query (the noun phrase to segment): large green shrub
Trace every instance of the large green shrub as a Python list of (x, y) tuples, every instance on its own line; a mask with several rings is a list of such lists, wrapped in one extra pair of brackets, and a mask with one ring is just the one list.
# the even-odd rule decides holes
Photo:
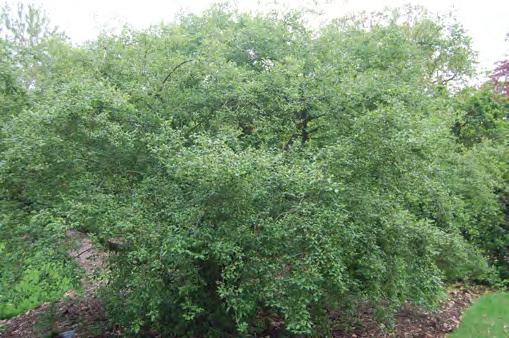
[[(452, 90), (472, 73), (473, 56), (469, 40), (458, 25), (440, 22), (421, 12), (406, 19), (396, 14), (380, 15), (376, 21), (339, 20), (315, 32), (305, 27), (299, 14), (255, 16), (213, 8), (202, 16), (185, 16), (173, 23), (139, 31), (128, 29), (117, 35), (104, 35), (84, 46), (72, 47), (56, 36), (37, 44), (41, 62), (18, 76), (33, 79), (25, 93), (30, 104), (8, 118), (0, 133), (0, 177), (2, 200), (58, 219), (63, 225), (93, 232), (104, 245), (116, 248), (109, 256), (110, 273), (103, 294), (112, 320), (125, 326), (130, 334), (153, 329), (167, 336), (200, 336), (251, 335), (268, 329), (267, 318), (282, 318), (286, 332), (293, 334), (326, 334), (331, 327), (327, 320), (330, 311), (342, 311), (345, 317), (360, 304), (377, 308), (381, 319), (388, 319), (397, 307), (407, 301), (423, 306), (433, 306), (440, 299), (444, 282), (494, 279), (481, 242), (484, 235), (497, 230), (503, 216), (496, 189), (501, 183), (502, 164), (497, 161), (500, 145), (483, 141), (466, 150), (453, 132), (461, 109)], [(48, 226), (47, 234), (61, 231)]]

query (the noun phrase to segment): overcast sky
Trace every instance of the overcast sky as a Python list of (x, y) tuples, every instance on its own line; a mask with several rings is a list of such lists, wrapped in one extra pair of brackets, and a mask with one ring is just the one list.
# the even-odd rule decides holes
[[(282, 0), (283, 7), (288, 8), (307, 7), (323, 9), (328, 17), (338, 17), (365, 10), (369, 11), (404, 5), (409, 3), (424, 6), (434, 12), (443, 13), (452, 11), (456, 17), (464, 26), (469, 34), (473, 39), (474, 47), (479, 53), (479, 58), (481, 69), (491, 69), (495, 62), (507, 56), (509, 51), (509, 42), (504, 39), (509, 31), (509, 0), (370, 0), (331, 0), (319, 1), (320, 5), (316, 5), (313, 0), (296, 1)], [(127, 0), (38, 0), (26, 1), (7, 0), (7, 4), (14, 5), (19, 2), (36, 4), (44, 8), (53, 22), (62, 29), (77, 43), (94, 38), (102, 28), (116, 29), (126, 23), (137, 28), (143, 28), (153, 24), (171, 21), (180, 11), (200, 13), (216, 1), (210, 0), (145, 0), (141, 1)], [(236, 0), (236, 4), (239, 9), (249, 11), (270, 8), (269, 1), (262, 0), (262, 6), (258, 0)]]

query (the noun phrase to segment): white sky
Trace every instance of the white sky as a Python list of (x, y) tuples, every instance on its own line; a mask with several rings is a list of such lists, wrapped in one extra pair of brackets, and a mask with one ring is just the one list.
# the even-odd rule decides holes
[[(434, 12), (443, 13), (452, 11), (458, 20), (462, 23), (473, 40), (474, 48), (478, 51), (481, 70), (493, 68), (493, 63), (506, 57), (509, 51), (509, 42), (504, 39), (509, 30), (509, 0), (370, 0), (326, 0), (318, 1), (319, 5), (313, 0), (296, 1), (284, 0), (278, 1), (285, 8), (295, 8), (302, 7), (323, 9), (328, 17), (338, 17), (360, 11), (380, 10), (387, 6), (392, 7), (404, 5), (409, 3), (423, 6)], [(140, 1), (126, 0), (7, 0), (8, 5), (14, 5), (19, 2), (37, 4), (45, 9), (53, 23), (62, 29), (76, 42), (82, 42), (95, 37), (102, 28), (116, 29), (126, 23), (136, 28), (143, 28), (153, 24), (171, 21), (177, 13), (182, 11), (187, 12), (200, 13), (216, 1), (210, 0), (146, 0)], [(270, 0), (262, 0), (262, 6), (259, 0), (239, 0), (235, 2), (240, 10), (262, 10), (270, 7)]]

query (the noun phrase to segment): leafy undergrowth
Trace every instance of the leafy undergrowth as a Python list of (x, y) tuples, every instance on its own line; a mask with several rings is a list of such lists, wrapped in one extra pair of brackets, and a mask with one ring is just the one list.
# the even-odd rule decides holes
[[(73, 230), (68, 230), (65, 235), (65, 240), (69, 265), (76, 264), (83, 272), (81, 276), (81, 285), (77, 290), (76, 279), (69, 279), (63, 271), (53, 271), (54, 278), (44, 282), (39, 286), (35, 285), (30, 288), (35, 296), (39, 295), (44, 291), (45, 298), (37, 298), (30, 308), (32, 309), (23, 314), (4, 321), (0, 321), (0, 334), (2, 338), (25, 337), (54, 337), (63, 332), (74, 330), (81, 337), (111, 337), (116, 335), (107, 329), (108, 324), (100, 301), (95, 295), (95, 290), (100, 283), (96, 276), (102, 272), (104, 253), (93, 248), (91, 239), (83, 233)], [(54, 283), (55, 292), (50, 294), (45, 284)], [(73, 281), (62, 288), (64, 280)], [(76, 290), (70, 290), (62, 296), (63, 292), (71, 288)], [(40, 269), (44, 269), (45, 265), (41, 265)], [(18, 298), (24, 295), (20, 294)], [(45, 302), (39, 306), (35, 306)]]
[[(0, 319), (10, 318), (46, 302), (51, 302), (60, 299), (65, 292), (78, 286), (76, 264), (68, 260), (65, 247), (59, 235), (55, 235), (56, 231), (44, 231), (56, 224), (55, 220), (50, 219), (40, 214), (30, 216), (20, 212), (15, 214), (13, 213), (3, 212), (0, 221), (0, 264), (1, 268), (0, 275)], [(5, 210), (0, 208), (0, 212)]]
[(18, 279), (9, 287), (9, 278), (2, 278), (2, 301), (0, 304), (0, 318), (7, 318), (16, 315), (34, 307), (44, 302), (57, 300), (68, 290), (74, 287), (73, 279), (69, 276), (69, 268), (64, 262), (52, 261), (47, 261), (48, 257), (43, 257), (46, 253), (53, 254), (50, 250), (40, 250), (33, 257), (29, 257), (24, 260), (25, 268), (20, 271)]
[[(2, 338), (45, 337), (51, 337), (66, 331), (74, 331), (78, 337), (111, 338), (123, 337), (125, 333), (123, 329), (111, 325), (105, 313), (101, 301), (92, 293), (81, 297), (71, 294), (60, 301), (52, 304), (46, 304), (23, 315), (12, 319), (6, 323)], [(405, 306), (399, 310), (395, 317), (394, 327), (390, 329), (376, 322), (372, 308), (359, 309), (355, 321), (350, 323), (352, 327), (348, 329), (342, 329), (338, 327), (331, 331), (328, 336), (336, 338), (359, 337), (378, 337), (382, 338), (397, 337), (428, 337), (441, 338), (458, 326), (460, 316), (463, 311), (484, 289), (476, 287), (468, 289), (460, 286), (450, 290), (438, 310), (427, 312), (409, 305)], [(263, 337), (282, 337), (281, 326), (282, 322), (279, 318), (266, 317), (262, 319), (272, 322), (271, 329), (265, 332)], [(149, 330), (144, 333), (146, 337), (160, 338), (161, 335)], [(330, 319), (338, 325), (341, 321), (335, 313), (330, 313)]]
[(489, 294), (481, 297), (465, 312), (464, 317), (459, 327), (449, 338), (498, 338), (509, 337), (509, 292), (499, 292), (497, 293)]

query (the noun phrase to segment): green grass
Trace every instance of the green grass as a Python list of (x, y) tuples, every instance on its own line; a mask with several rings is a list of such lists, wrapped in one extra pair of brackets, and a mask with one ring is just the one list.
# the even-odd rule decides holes
[(471, 307), (466, 310), (461, 323), (458, 329), (448, 336), (450, 338), (483, 338), (487, 337), (494, 338), (505, 338), (509, 337), (509, 292), (499, 292), (480, 297)]

